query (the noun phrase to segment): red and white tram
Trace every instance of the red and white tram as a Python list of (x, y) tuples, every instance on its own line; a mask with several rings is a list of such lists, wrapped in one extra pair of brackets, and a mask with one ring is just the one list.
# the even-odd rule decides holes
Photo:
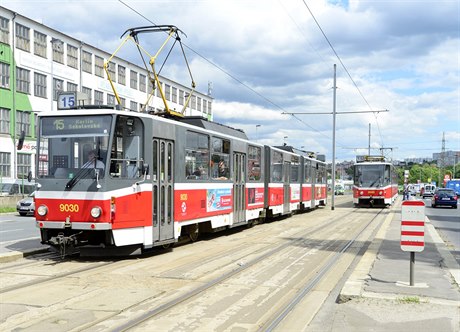
[(353, 201), (356, 207), (361, 205), (370, 206), (388, 206), (393, 204), (398, 194), (398, 185), (397, 176), (393, 165), (385, 160), (383, 156), (357, 156), (357, 160), (354, 167)]
[(165, 246), (178, 241), (180, 236), (188, 236), (195, 241), (200, 232), (209, 232), (258, 222), (269, 217), (288, 214), (326, 204), (326, 166), (324, 162), (295, 153), (249, 141), (242, 131), (194, 117), (175, 119), (99, 106), (97, 109), (77, 109), (38, 113), (39, 133), (38, 139), (37, 188), (35, 196), (37, 226), (40, 230), (42, 242), (69, 253), (76, 247), (80, 247), (82, 254), (92, 254), (92, 249), (103, 249), (104, 254), (136, 254), (155, 246)]

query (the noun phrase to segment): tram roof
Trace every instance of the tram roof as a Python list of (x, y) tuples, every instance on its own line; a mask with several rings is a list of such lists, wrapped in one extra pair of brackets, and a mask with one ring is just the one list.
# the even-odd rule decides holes
[(240, 129), (236, 129), (229, 126), (225, 125), (215, 122), (209, 121), (203, 117), (197, 116), (187, 116), (189, 117), (176, 118), (177, 121), (199, 127), (204, 129), (209, 130), (236, 137), (243, 139), (248, 140), (248, 138), (244, 131)]

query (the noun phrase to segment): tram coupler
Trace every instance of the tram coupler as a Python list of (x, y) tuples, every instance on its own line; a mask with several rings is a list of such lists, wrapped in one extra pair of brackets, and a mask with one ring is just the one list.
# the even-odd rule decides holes
[(373, 207), (374, 207), (374, 205), (375, 203), (373, 198), (371, 197), (369, 201), (370, 206)]
[(59, 250), (60, 255), (62, 259), (68, 254), (72, 254), (74, 250), (74, 249), (77, 245), (78, 244), (77, 235), (81, 234), (81, 231), (80, 233), (71, 235), (69, 236), (65, 236), (64, 233), (60, 233), (55, 237), (50, 238), (48, 242), (52, 247)]

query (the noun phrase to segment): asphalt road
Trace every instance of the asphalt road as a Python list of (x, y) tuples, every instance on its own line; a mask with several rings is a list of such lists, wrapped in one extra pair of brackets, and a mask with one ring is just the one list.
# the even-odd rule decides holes
[(456, 260), (460, 266), (460, 208), (454, 209), (450, 207), (443, 207), (431, 208), (431, 199), (424, 199), (425, 204), (426, 208), (425, 211), (426, 215), (430, 220), (433, 225), (437, 230), (441, 237), (444, 241), (454, 256)]
[(0, 253), (17, 250), (24, 250), (41, 247), (39, 230), (35, 227), (35, 218), (32, 216), (23, 217), (16, 213), (10, 213), (6, 214), (0, 214)]

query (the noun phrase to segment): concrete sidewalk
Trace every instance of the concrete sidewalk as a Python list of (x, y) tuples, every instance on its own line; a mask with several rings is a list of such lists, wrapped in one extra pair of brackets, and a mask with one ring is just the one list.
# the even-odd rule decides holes
[[(324, 326), (324, 331), (447, 331), (460, 331), (460, 270), (459, 266), (427, 217), (425, 225), (425, 250), (415, 254), (414, 286), (410, 286), (410, 253), (402, 251), (400, 244), (401, 201), (398, 200), (374, 239), (342, 288), (338, 297), (338, 304), (334, 307), (331, 321)], [(317, 320), (307, 330), (315, 330), (319, 325)]]

